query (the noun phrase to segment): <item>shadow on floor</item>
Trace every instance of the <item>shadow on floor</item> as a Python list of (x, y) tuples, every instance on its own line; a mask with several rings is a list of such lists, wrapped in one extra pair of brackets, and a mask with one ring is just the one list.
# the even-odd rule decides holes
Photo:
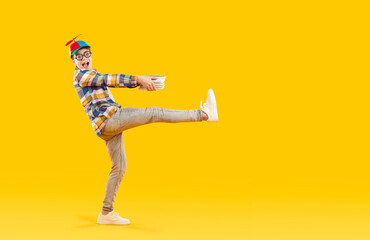
[(158, 230), (153, 228), (148, 227), (143, 224), (132, 222), (128, 225), (113, 225), (97, 224), (97, 216), (96, 218), (87, 216), (76, 216), (80, 219), (86, 222), (86, 224), (74, 226), (74, 228), (78, 228), (103, 227), (118, 227), (128, 229), (133, 229), (133, 230), (149, 232), (154, 233), (158, 233)]

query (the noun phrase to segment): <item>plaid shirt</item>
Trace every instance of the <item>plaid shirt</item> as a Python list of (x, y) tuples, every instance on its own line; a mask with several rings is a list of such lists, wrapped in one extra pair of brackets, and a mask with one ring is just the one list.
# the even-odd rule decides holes
[(96, 71), (96, 69), (90, 70), (82, 70), (77, 67), (76, 66), (73, 81), (74, 87), (80, 99), (80, 101), (86, 112), (92, 122), (92, 126), (96, 134), (100, 136), (106, 123), (106, 121), (122, 106), (116, 103), (108, 87), (119, 88), (134, 88), (138, 86), (137, 81), (137, 76), (120, 74), (102, 74)]

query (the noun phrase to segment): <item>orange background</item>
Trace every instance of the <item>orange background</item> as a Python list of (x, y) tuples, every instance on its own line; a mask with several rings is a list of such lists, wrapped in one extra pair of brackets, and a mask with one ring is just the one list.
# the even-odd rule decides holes
[[(109, 2), (22, 1), (6, 3), (1, 10), (2, 30), (2, 154), (0, 204), (0, 239), (100, 239), (104, 236), (131, 239), (320, 239), (369, 239), (369, 158), (368, 69), (369, 61), (368, 6), (360, 1), (278, 1), (261, 1), (255, 4), (238, 1), (197, 1), (175, 2), (171, 1)], [(94, 68), (103, 73), (117, 73), (138, 75), (159, 74), (167, 76), (165, 89), (153, 93), (134, 89), (112, 89), (115, 100), (124, 107), (159, 107), (177, 109), (198, 109), (201, 98), (205, 102), (207, 90), (212, 87), (216, 95), (220, 121), (216, 123), (156, 123), (125, 131), (124, 139), (129, 166), (116, 199), (115, 210), (133, 222), (128, 226), (102, 226), (95, 223), (101, 208), (110, 167), (110, 161), (104, 142), (95, 135), (72, 84), (74, 66), (70, 61), (65, 43), (82, 32), (79, 38), (92, 46)]]

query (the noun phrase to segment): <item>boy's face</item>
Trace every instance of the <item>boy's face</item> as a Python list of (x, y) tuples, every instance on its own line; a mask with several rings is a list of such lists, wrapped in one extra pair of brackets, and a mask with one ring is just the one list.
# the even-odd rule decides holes
[[(80, 49), (72, 56), (72, 60), (75, 65), (82, 70), (92, 70), (92, 56), (89, 48), (83, 48), (81, 49)], [(90, 56), (86, 58), (87, 54), (88, 56), (90, 52)], [(77, 58), (77, 57), (80, 59), (79, 61)]]

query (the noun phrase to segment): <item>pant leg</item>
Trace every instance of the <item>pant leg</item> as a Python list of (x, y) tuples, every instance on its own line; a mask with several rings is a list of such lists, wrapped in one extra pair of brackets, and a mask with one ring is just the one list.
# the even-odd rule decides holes
[(108, 119), (106, 124), (100, 137), (105, 140), (107, 140), (119, 133), (125, 130), (142, 125), (157, 122), (177, 123), (178, 122), (191, 122), (202, 121), (202, 114), (201, 110), (181, 110), (167, 109), (156, 107), (151, 107), (147, 108), (122, 108), (117, 110), (110, 119)]
[(103, 204), (103, 210), (112, 211), (114, 202), (119, 186), (126, 171), (127, 162), (123, 142), (122, 131), (145, 124), (157, 122), (166, 122), (170, 123), (202, 121), (202, 114), (201, 110), (191, 110), (187, 111), (181, 110), (166, 109), (155, 107), (148, 108), (126, 108), (118, 109), (110, 119), (109, 118), (100, 137), (105, 140), (112, 163), (112, 168), (107, 183), (105, 196)]
[(124, 175), (127, 167), (127, 163), (124, 146), (122, 132), (112, 137), (109, 141), (105, 141), (112, 164), (112, 165), (108, 180), (106, 187), (106, 191), (103, 203), (103, 210), (113, 211), (113, 206), (115, 199), (117, 193), (121, 182)]

